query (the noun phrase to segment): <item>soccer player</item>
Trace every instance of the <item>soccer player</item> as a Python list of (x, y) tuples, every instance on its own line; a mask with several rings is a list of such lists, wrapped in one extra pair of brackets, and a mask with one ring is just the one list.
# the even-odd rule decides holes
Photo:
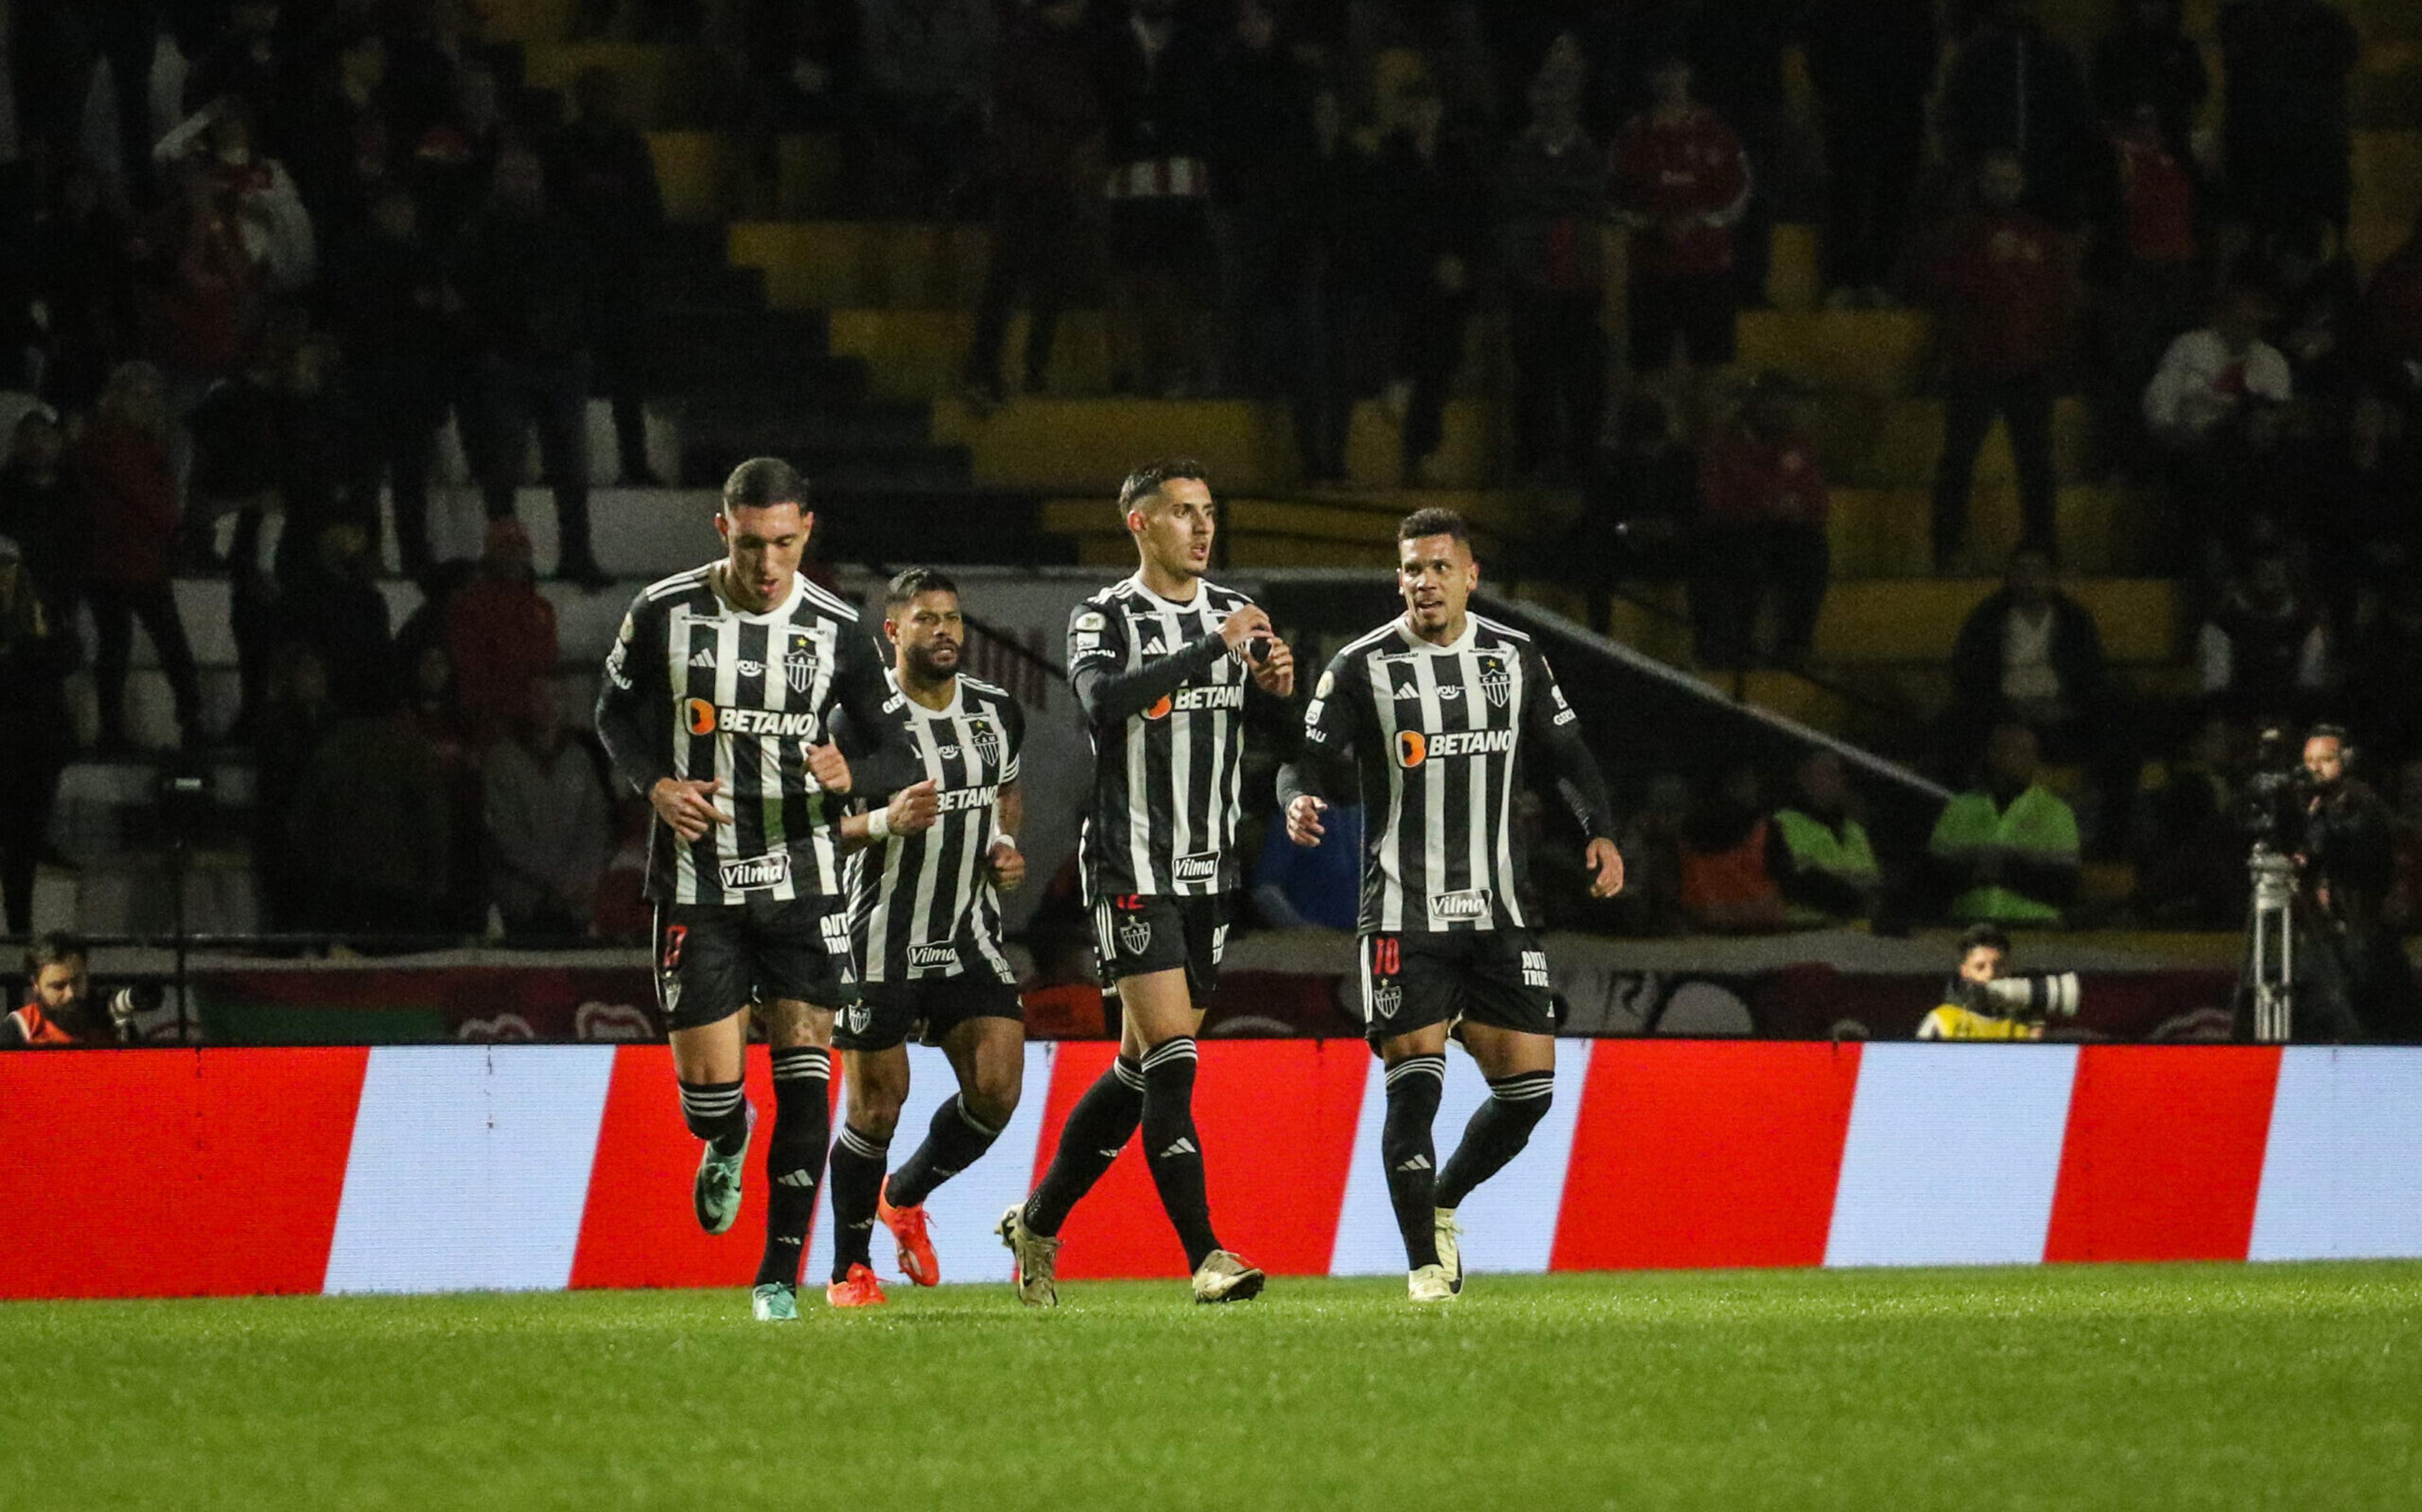
[[(1278, 779), (1290, 839), (1307, 848), (1320, 843), (1331, 796), (1357, 792), (1366, 817), (1359, 931), (1365, 1031), (1387, 1069), (1382, 1151), (1390, 1194), (1408, 1254), (1409, 1296), (1417, 1302), (1445, 1302), (1462, 1289), (1456, 1209), (1465, 1196), (1520, 1152), (1552, 1099), (1555, 1044), (1548, 963), (1518, 899), (1528, 860), (1513, 805), (1521, 772), (1540, 772), (1565, 799), (1585, 837), (1593, 896), (1612, 896), (1624, 881), (1602, 778), (1548, 664), (1529, 635), (1468, 611), (1479, 577), (1462, 518), (1441, 508), (1408, 515), (1398, 530), (1403, 616), (1343, 647), (1325, 671), (1307, 708), (1303, 756)], [(1442, 1172), (1435, 1167), (1433, 1138), (1450, 1035), (1459, 1039), (1488, 1079), (1490, 1092)]]
[[(875, 1306), (886, 1300), (870, 1264), (871, 1231), (879, 1220), (894, 1236), (901, 1270), (918, 1286), (933, 1286), (941, 1279), (922, 1205), (934, 1189), (983, 1156), (1018, 1105), (1023, 1072), (1024, 1029), (1015, 974), (1001, 951), (999, 892), (1015, 889), (1026, 868), (1014, 836), (1023, 814), (1017, 781), (1024, 715), (1006, 690), (960, 674), (966, 631), (955, 584), (936, 569), (917, 567), (893, 577), (887, 589), (884, 631), (894, 647), (892, 720), (903, 724), (939, 800), (935, 825), (912, 835), (895, 833), (851, 855), (846, 871), (851, 943), (861, 983), (859, 1001), (839, 1017), (834, 1042), (843, 1052), (847, 1118), (831, 1156), (828, 1186), (835, 1229), (835, 1260), (826, 1297), (832, 1306)], [(945, 1051), (959, 1089), (935, 1115), (923, 1144), (887, 1179), (887, 1152), (911, 1082), (905, 1041), (913, 1035)], [(842, 719), (840, 739), (845, 754), (858, 749), (866, 736)]]
[[(852, 605), (810, 583), (797, 569), (814, 524), (805, 479), (785, 462), (768, 458), (743, 462), (728, 478), (716, 524), (727, 549), (722, 559), (652, 585), (632, 604), (606, 662), (595, 722), (618, 775), (654, 808), (646, 894), (654, 902), (656, 974), (686, 1123), (705, 1146), (692, 1192), (697, 1219), (709, 1233), (728, 1232), (740, 1209), (742, 1167), (756, 1113), (742, 1093), (749, 1004), (765, 1005), (777, 1109), (763, 1163), (769, 1188), (766, 1242), (751, 1305), (759, 1320), (795, 1320), (795, 1289), (826, 1154), (831, 1014), (856, 996), (841, 893), (842, 850), (851, 841), (883, 840), (892, 826), (930, 822), (935, 794), (920, 779), (904, 733), (852, 762), (829, 738), (837, 709), (869, 730), (892, 730), (883, 662)], [(898, 796), (883, 811), (843, 818), (839, 802), (858, 785)]]
[(1208, 1208), (1203, 1155), (1191, 1111), (1200, 1013), (1193, 999), (1212, 990), (1226, 931), (1220, 911), (1232, 876), (1248, 684), (1283, 700), (1294, 692), (1294, 659), (1265, 613), (1243, 595), (1205, 581), (1217, 508), (1200, 463), (1167, 460), (1140, 468), (1123, 483), (1118, 505), (1140, 553), (1138, 572), (1079, 604), (1070, 618), (1067, 672), (1096, 752), (1094, 786), (1080, 844), (1080, 862), (1105, 982), (1116, 986), (1124, 1019), (1117, 1059), (1071, 1111), (1050, 1166), (1028, 1202), (1005, 1212), (999, 1232), (1016, 1258), (1016, 1292), (1029, 1306), (1055, 1306), (1058, 1234), (1066, 1216), (1140, 1128), (1148, 1170), (1186, 1253), (1198, 1302), (1246, 1301), (1264, 1288), (1266, 1275), (1218, 1242)]

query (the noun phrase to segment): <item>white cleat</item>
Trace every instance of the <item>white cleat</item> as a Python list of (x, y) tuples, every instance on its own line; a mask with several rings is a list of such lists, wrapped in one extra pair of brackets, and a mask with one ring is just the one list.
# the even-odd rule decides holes
[(1454, 1301), (1456, 1293), (1447, 1270), (1441, 1265), (1428, 1265), (1409, 1270), (1408, 1279), (1409, 1300), (1418, 1303), (1440, 1303)]
[(1464, 1270), (1460, 1253), (1459, 1238), (1464, 1232), (1455, 1219), (1455, 1209), (1440, 1208), (1434, 1211), (1434, 1240), (1439, 1267), (1447, 1278), (1451, 1294), (1459, 1295), (1464, 1283)]
[(1219, 1249), (1208, 1255), (1191, 1278), (1192, 1293), (1197, 1303), (1215, 1303), (1248, 1301), (1258, 1295), (1267, 1283), (1266, 1273), (1232, 1252)]
[(1026, 1224), (1022, 1204), (1012, 1206), (1004, 1214), (995, 1230), (1014, 1258), (1013, 1286), (1020, 1301), (1030, 1307), (1055, 1307), (1057, 1303), (1055, 1270), (1057, 1252), (1062, 1242), (1058, 1238), (1034, 1234)]
[(795, 1299), (795, 1287), (777, 1283), (757, 1285), (752, 1289), (752, 1317), (762, 1322), (795, 1322), (799, 1320)]

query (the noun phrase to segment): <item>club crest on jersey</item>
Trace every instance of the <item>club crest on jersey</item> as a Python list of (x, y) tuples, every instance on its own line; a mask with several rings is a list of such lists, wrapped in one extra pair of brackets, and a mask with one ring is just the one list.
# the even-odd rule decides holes
[(1145, 952), (1151, 943), (1153, 929), (1149, 920), (1139, 915), (1122, 919), (1117, 926), (1119, 943), (1128, 956), (1140, 956)]
[(782, 662), (783, 677), (786, 683), (794, 693), (803, 694), (809, 692), (812, 684), (817, 663), (813, 655), (795, 649)]
[(719, 863), (720, 886), (726, 891), (750, 891), (777, 887), (788, 881), (791, 876), (791, 854), (785, 850), (743, 861)]
[(1178, 882), (1217, 881), (1219, 865), (1219, 852), (1204, 851), (1176, 857), (1172, 870), (1174, 878)]
[(942, 969), (952, 970), (959, 965), (958, 949), (953, 943), (911, 945), (907, 962), (912, 970)]
[(1474, 921), (1486, 917), (1490, 911), (1491, 895), (1488, 889), (1471, 889), (1459, 892), (1431, 895), (1428, 901), (1431, 918), (1443, 922), (1458, 922)]
[(1402, 987), (1394, 979), (1386, 979), (1378, 982), (1371, 990), (1372, 1006), (1376, 1016), (1383, 1020), (1392, 1020), (1402, 1005)]
[(1503, 708), (1510, 698), (1512, 679), (1510, 672), (1502, 662), (1493, 659), (1486, 659), (1480, 664), (1480, 683), (1483, 694), (1492, 707)]
[(999, 734), (989, 720), (978, 719), (968, 723), (970, 740), (981, 756), (988, 762), (999, 761), (1001, 744)]

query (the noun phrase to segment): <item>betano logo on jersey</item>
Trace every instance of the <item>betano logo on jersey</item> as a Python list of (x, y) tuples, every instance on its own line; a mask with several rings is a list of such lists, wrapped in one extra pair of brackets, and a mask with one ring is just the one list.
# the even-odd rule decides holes
[(689, 733), (700, 737), (720, 732), (738, 737), (763, 737), (814, 739), (820, 732), (817, 717), (811, 711), (785, 711), (746, 708), (719, 707), (705, 699), (692, 698), (686, 701)]
[(1189, 686), (1162, 696), (1145, 710), (1144, 716), (1147, 720), (1156, 721), (1165, 718), (1173, 711), (1190, 711), (1240, 709), (1245, 706), (1246, 693), (1243, 683)]
[(1395, 759), (1400, 768), (1411, 770), (1432, 760), (1510, 753), (1515, 745), (1516, 730), (1510, 728), (1429, 733), (1413, 730), (1398, 731), (1395, 740)]
[(992, 804), (997, 793), (996, 786), (983, 786), (945, 790), (936, 795), (937, 812), (944, 813), (985, 808)]

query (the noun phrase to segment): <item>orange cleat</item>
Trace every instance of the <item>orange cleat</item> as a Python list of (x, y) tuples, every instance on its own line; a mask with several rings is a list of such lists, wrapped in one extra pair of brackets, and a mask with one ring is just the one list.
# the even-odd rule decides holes
[(897, 1241), (899, 1269), (918, 1286), (935, 1286), (940, 1280), (938, 1262), (928, 1233), (926, 1216), (921, 1206), (901, 1208), (888, 1203), (888, 1177), (878, 1196), (878, 1220), (891, 1232)]
[(887, 1299), (874, 1273), (865, 1265), (852, 1265), (843, 1280), (827, 1284), (826, 1298), (828, 1304), (834, 1307), (867, 1307), (886, 1304)]

